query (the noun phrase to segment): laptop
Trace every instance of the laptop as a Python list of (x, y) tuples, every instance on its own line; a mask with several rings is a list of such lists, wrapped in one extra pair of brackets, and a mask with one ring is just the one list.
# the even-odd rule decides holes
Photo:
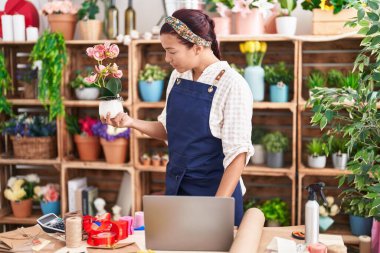
[(229, 251), (233, 241), (234, 221), (234, 198), (186, 196), (144, 196), (143, 198), (146, 248), (156, 250), (198, 251)]

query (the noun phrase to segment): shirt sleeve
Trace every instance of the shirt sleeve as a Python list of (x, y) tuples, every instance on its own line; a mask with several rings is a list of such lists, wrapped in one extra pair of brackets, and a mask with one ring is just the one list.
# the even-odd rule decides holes
[(223, 149), (225, 157), (223, 163), (225, 170), (229, 165), (240, 153), (247, 153), (246, 158), (246, 164), (248, 164), (250, 158), (254, 153), (254, 149), (251, 141), (252, 123), (253, 97), (250, 89), (245, 81), (242, 77), (237, 80), (238, 81), (233, 83), (227, 97), (223, 115), (223, 123), (221, 131), (221, 137)]
[(178, 72), (175, 70), (173, 70), (170, 77), (167, 88), (166, 93), (165, 107), (164, 108), (160, 115), (158, 116), (158, 120), (164, 127), (166, 131), (166, 109), (168, 97), (171, 90), (178, 75)]

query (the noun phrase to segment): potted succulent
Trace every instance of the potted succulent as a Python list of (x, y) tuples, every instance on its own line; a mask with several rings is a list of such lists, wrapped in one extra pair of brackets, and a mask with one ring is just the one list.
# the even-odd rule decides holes
[(125, 162), (127, 157), (128, 146), (128, 142), (130, 135), (130, 128), (116, 128), (110, 125), (103, 124), (100, 122), (98, 122), (92, 126), (92, 130), (95, 136), (99, 136), (101, 138), (100, 140), (105, 156), (107, 162), (113, 164), (121, 164)]
[(29, 174), (25, 176), (11, 177), (8, 180), (6, 189), (4, 190), (4, 194), (5, 198), (11, 202), (11, 206), (13, 214), (16, 218), (21, 218), (30, 217), (32, 210), (32, 205), (33, 199), (35, 195), (34, 190), (36, 186), (40, 181), (40, 178), (35, 174)]
[(161, 158), (162, 167), (163, 166), (165, 166), (166, 167), (169, 161), (169, 157), (167, 153), (164, 153)]
[(263, 145), (263, 138), (267, 131), (261, 128), (253, 128), (252, 131), (252, 136), (251, 138), (254, 149), (254, 154), (251, 158), (251, 162), (254, 164), (264, 164), (265, 162), (265, 158), (266, 154), (265, 149)]
[(162, 69), (157, 65), (146, 64), (143, 70), (140, 71), (138, 79), (139, 81), (138, 86), (139, 84), (139, 89), (140, 95), (143, 101), (148, 102), (156, 102), (160, 101), (163, 92), (164, 84), (164, 80), (167, 74), (165, 70)]
[(142, 165), (147, 166), (149, 166), (151, 163), (151, 159), (148, 153), (144, 153), (140, 158), (140, 160), (142, 164)]
[(100, 13), (99, 12), (99, 8), (97, 4), (97, 0), (85, 0), (84, 2), (83, 0), (81, 7), (78, 11), (79, 28), (80, 30), (81, 35), (84, 40), (99, 40), (100, 37), (102, 32), (102, 21), (96, 19), (96, 14)]
[(328, 230), (332, 225), (335, 221), (330, 217), (332, 217), (336, 216), (339, 212), (340, 211), (339, 206), (335, 203), (335, 199), (331, 196), (327, 196), (326, 199), (327, 204), (325, 205), (321, 205), (319, 209), (319, 216), (320, 214), (319, 221), (319, 227), (320, 231), (324, 232)]
[(2, 134), (5, 135), (5, 134), (9, 135), (12, 142), (14, 157), (22, 159), (34, 159), (37, 157), (40, 159), (48, 159), (57, 157), (56, 132), (56, 121), (49, 122), (46, 116), (29, 116), (25, 113), (13, 117), (9, 120), (5, 122), (2, 128)]
[(60, 210), (59, 191), (60, 187), (59, 184), (54, 184), (50, 183), (42, 187), (38, 186), (34, 188), (34, 192), (40, 202), (41, 209), (43, 214), (53, 213), (57, 215), (57, 216), (60, 215)]
[(218, 35), (227, 35), (231, 33), (231, 17), (232, 13), (231, 9), (233, 8), (235, 4), (233, 0), (206, 0), (205, 5), (206, 3), (206, 8), (209, 12), (214, 13), (218, 13), (218, 15), (213, 16), (212, 19), (214, 20), (215, 24), (215, 33)]
[(282, 200), (279, 198), (272, 198), (274, 199), (267, 200), (262, 203), (258, 208), (262, 211), (265, 217), (267, 227), (271, 227), (288, 226), (290, 222), (290, 214), (289, 209), (287, 203)]
[(363, 194), (354, 191), (350, 193), (346, 192), (342, 200), (342, 208), (345, 213), (349, 215), (350, 227), (352, 234), (358, 236), (362, 235), (366, 235), (371, 236), (371, 230), (373, 219), (369, 214), (372, 207), (371, 201), (363, 197)]
[(354, 73), (351, 72), (347, 74), (344, 79), (343, 86), (345, 88), (353, 90), (357, 90), (359, 86), (360, 78), (358, 73), (354, 72)]
[(348, 154), (347, 145), (348, 140), (346, 138), (339, 136), (332, 136), (331, 144), (332, 160), (334, 168), (345, 170), (346, 168), (349, 156)]
[(73, 5), (71, 1), (67, 0), (59, 0), (55, 1), (48, 2), (44, 5), (42, 9), (42, 13), (47, 16), (50, 27), (51, 32), (56, 33), (62, 33), (65, 40), (71, 40), (74, 38), (75, 28), (77, 20), (77, 15), (78, 9)]
[(320, 71), (318, 70), (313, 70), (307, 78), (306, 80), (306, 84), (309, 89), (309, 93), (310, 99), (313, 99), (314, 93), (316, 92), (321, 88), (326, 86), (326, 78), (324, 74)]
[(57, 117), (64, 115), (64, 110), (63, 101), (60, 90), (61, 90), (61, 85), (63, 69), (67, 61), (67, 57), (65, 41), (62, 34), (45, 32), (38, 40), (34, 46), (29, 58), (35, 63), (42, 62), (39, 70), (41, 74), (38, 85), (38, 97), (45, 108), (49, 110), (49, 120), (51, 121)]
[[(92, 84), (87, 83), (82, 75), (81, 71), (77, 71), (75, 79), (70, 82), (70, 86), (75, 89), (75, 94), (78, 100), (94, 100), (98, 98), (99, 94), (99, 88)], [(88, 71), (85, 76), (89, 75)]]
[(5, 113), (9, 115), (13, 114), (12, 113), (11, 105), (9, 101), (7, 101), (7, 96), (8, 92), (12, 91), (12, 80), (7, 69), (5, 61), (4, 54), (0, 52), (0, 76), (2, 77), (0, 81), (0, 113)]
[(289, 86), (293, 79), (293, 70), (286, 66), (285, 62), (280, 62), (273, 66), (264, 66), (265, 72), (265, 80), (270, 86), (270, 102), (288, 102), (289, 98)]
[(100, 121), (88, 116), (82, 119), (78, 119), (77, 117), (73, 116), (66, 116), (66, 124), (68, 132), (73, 135), (79, 155), (80, 160), (85, 161), (94, 161), (98, 160), (100, 154), (101, 148), (100, 144), (99, 137), (94, 135), (92, 128), (95, 124)]
[(283, 153), (288, 147), (288, 137), (287, 137), (280, 132), (278, 131), (274, 131), (276, 132), (269, 133), (264, 136), (262, 141), (264, 146), (267, 153), (267, 163), (268, 167), (275, 168), (280, 168), (284, 166), (284, 162)]
[(326, 81), (327, 87), (334, 88), (342, 88), (344, 85), (345, 80), (345, 76), (341, 71), (334, 69), (332, 69), (327, 72)]
[(326, 158), (328, 154), (328, 149), (326, 143), (325, 143), (319, 138), (314, 138), (308, 143), (307, 147), (308, 153), (308, 166), (312, 168), (324, 168), (326, 165)]
[(253, 41), (247, 41), (239, 45), (241, 53), (245, 54), (246, 58), (246, 62), (248, 66), (244, 70), (244, 77), (249, 85), (253, 96), (253, 100), (259, 102), (264, 100), (265, 90), (265, 85), (264, 80), (265, 72), (261, 65), (265, 54), (267, 49), (267, 45), (265, 42)]
[(152, 165), (154, 167), (159, 167), (161, 163), (161, 158), (159, 154), (158, 153), (154, 153), (151, 157)]
[[(87, 48), (86, 52), (89, 57), (96, 60), (98, 64), (94, 67), (96, 72), (85, 78), (83, 80), (89, 84), (94, 84), (100, 88), (102, 96), (100, 99), (102, 100), (99, 105), (99, 113), (100, 117), (106, 118), (108, 113), (110, 113), (110, 118), (114, 118), (119, 113), (123, 112), (123, 100), (119, 93), (121, 92), (122, 86), (120, 79), (123, 73), (119, 70), (119, 66), (115, 63), (108, 63), (107, 65), (103, 65), (103, 61), (107, 59), (112, 59), (116, 58), (119, 54), (119, 49), (117, 45), (109, 42), (105, 42), (104, 44), (99, 44), (92, 47)], [(109, 80), (106, 82), (107, 78)]]
[(276, 18), (276, 26), (277, 32), (278, 34), (289, 35), (294, 35), (296, 32), (297, 22), (297, 18), (291, 16), (292, 11), (296, 8), (297, 4), (297, 0), (279, 0), (280, 5), (281, 9), (281, 14), (280, 16)]

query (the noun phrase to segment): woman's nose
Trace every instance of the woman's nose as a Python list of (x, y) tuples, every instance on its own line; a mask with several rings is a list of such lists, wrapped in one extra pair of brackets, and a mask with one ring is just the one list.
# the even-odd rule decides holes
[(168, 64), (169, 63), (171, 62), (171, 58), (169, 57), (167, 53), (165, 55), (165, 60)]

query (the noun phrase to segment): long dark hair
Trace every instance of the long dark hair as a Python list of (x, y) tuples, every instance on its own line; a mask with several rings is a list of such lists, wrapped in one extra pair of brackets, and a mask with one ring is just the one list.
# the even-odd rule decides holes
[[(204, 39), (208, 41), (212, 41), (211, 48), (215, 56), (219, 59), (221, 59), (221, 55), (220, 53), (219, 46), (214, 29), (215, 25), (214, 21), (206, 14), (200, 10), (192, 9), (181, 9), (174, 12), (172, 16), (178, 19), (187, 25), (192, 32)], [(195, 43), (190, 42), (179, 36), (176, 32), (169, 24), (166, 23), (161, 27), (160, 34), (169, 34), (176, 35), (180, 39), (181, 43), (185, 45), (190, 49)]]

